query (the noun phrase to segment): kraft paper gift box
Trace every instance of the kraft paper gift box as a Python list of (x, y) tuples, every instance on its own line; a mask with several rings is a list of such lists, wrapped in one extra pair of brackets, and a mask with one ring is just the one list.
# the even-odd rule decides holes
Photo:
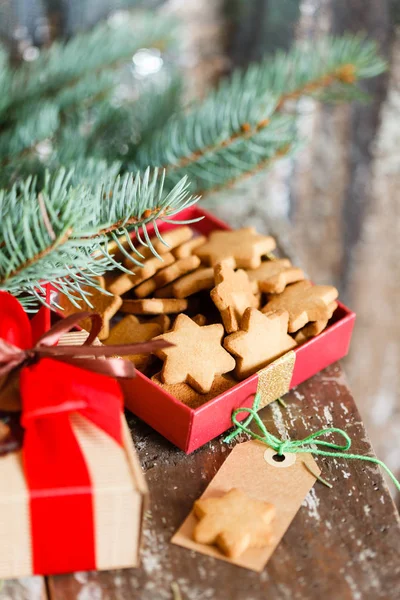
[[(110, 378), (59, 362), (66, 380), (54, 378), (53, 388), (48, 382), (55, 360), (43, 359), (26, 374), (29, 369), (22, 369), (20, 376), (21, 395), (25, 397), (21, 419), (25, 429), (22, 449), (0, 457), (0, 578), (18, 577), (36, 574), (46, 575), (81, 570), (133, 567), (138, 565), (143, 514), (147, 503), (147, 488), (122, 411), (122, 399), (117, 382)], [(63, 398), (63, 388), (69, 388), (68, 382), (76, 376), (77, 370), (85, 383), (86, 393), (72, 386), (70, 398)], [(78, 339), (87, 336), (86, 331), (64, 335), (63, 344), (83, 343)], [(31, 329), (36, 333), (47, 320), (41, 313)], [(50, 398), (46, 401), (41, 399), (42, 392)], [(0, 327), (1, 338), (5, 330)]]

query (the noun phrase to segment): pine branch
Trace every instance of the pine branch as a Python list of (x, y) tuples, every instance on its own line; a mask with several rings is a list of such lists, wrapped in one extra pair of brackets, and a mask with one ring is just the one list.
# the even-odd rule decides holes
[(31, 150), (32, 146), (32, 138), (37, 143), (53, 135), (56, 131), (59, 125), (59, 110), (57, 106), (51, 103), (44, 103), (32, 110), (25, 110), (21, 118), (16, 127), (12, 130), (8, 130), (0, 135), (0, 165), (3, 166), (10, 162), (11, 159), (19, 158)]
[[(287, 53), (277, 53), (275, 57), (252, 66), (246, 72), (236, 72), (204, 101), (191, 107), (187, 114), (176, 115), (140, 149), (136, 158), (136, 165), (139, 169), (143, 164), (162, 165), (167, 169), (167, 182), (173, 184), (175, 178), (185, 172), (195, 181), (195, 191), (218, 188), (265, 163), (282, 145), (296, 143), (296, 132), (291, 121), (287, 121), (285, 130), (278, 116), (288, 101), (296, 99), (303, 95), (323, 95), (324, 100), (345, 99), (354, 97), (360, 79), (377, 75), (385, 69), (385, 63), (377, 54), (375, 44), (360, 37), (346, 36), (342, 38), (328, 38), (318, 43), (305, 44)], [(225, 177), (224, 168), (229, 165), (237, 169), (234, 175), (228, 168)], [(274, 135), (278, 128), (281, 135)]]
[[(113, 259), (106, 248), (109, 237), (127, 236), (133, 230), (148, 241), (148, 227), (153, 224), (156, 234), (161, 238), (155, 220), (169, 220), (181, 209), (194, 203), (197, 199), (189, 195), (186, 180), (182, 180), (166, 195), (163, 190), (164, 176), (148, 170), (141, 177), (139, 173), (135, 178), (128, 174), (121, 178), (113, 178), (93, 189), (84, 185), (75, 187), (70, 184), (74, 173), (62, 170), (54, 177), (47, 176), (39, 197), (36, 192), (36, 182), (31, 178), (19, 186), (15, 186), (8, 192), (0, 191), (0, 288), (23, 298), (28, 294), (28, 306), (32, 304), (32, 296), (43, 302), (43, 285), (50, 282), (75, 302), (78, 297), (86, 298), (82, 285), (97, 285), (94, 278), (115, 267), (127, 270)], [(142, 264), (134, 260), (132, 266)], [(156, 250), (149, 244), (156, 256)]]
[(180, 108), (182, 89), (182, 81), (177, 71), (167, 74), (164, 81), (158, 82), (151, 81), (137, 84), (135, 100), (125, 103), (105, 102), (94, 108), (93, 122), (87, 140), (89, 151), (96, 151), (109, 160), (117, 158), (127, 164), (133, 161), (139, 148), (153, 133), (157, 129), (164, 125), (168, 118)]
[(171, 20), (154, 16), (143, 15), (133, 33), (131, 25), (116, 29), (102, 23), (91, 32), (78, 35), (65, 44), (57, 43), (42, 52), (38, 60), (32, 63), (23, 65), (13, 73), (7, 63), (5, 51), (0, 47), (0, 84), (2, 84), (2, 97), (0, 101), (0, 166), (14, 161), (18, 172), (17, 161), (29, 154), (34, 154), (39, 143), (59, 134), (60, 127), (64, 125), (65, 113), (77, 110), (82, 118), (86, 114), (82, 110), (88, 108), (103, 98), (107, 98), (115, 89), (117, 68), (143, 46), (154, 47), (168, 45), (171, 40), (172, 24)]
[(105, 69), (111, 70), (127, 60), (139, 49), (143, 47), (164, 47), (170, 42), (174, 27), (170, 19), (158, 17), (153, 13), (143, 15), (135, 20), (135, 30), (133, 31), (131, 25), (115, 28), (107, 24), (102, 23), (89, 32), (78, 34), (66, 43), (55, 43), (47, 50), (42, 51), (38, 59), (31, 63), (22, 65), (13, 75), (11, 85), (3, 93), (8, 93), (7, 106), (10, 110), (6, 116), (7, 120), (14, 114), (27, 102), (39, 98), (49, 98), (56, 99), (68, 87), (76, 86), (82, 78), (88, 75), (93, 75)]

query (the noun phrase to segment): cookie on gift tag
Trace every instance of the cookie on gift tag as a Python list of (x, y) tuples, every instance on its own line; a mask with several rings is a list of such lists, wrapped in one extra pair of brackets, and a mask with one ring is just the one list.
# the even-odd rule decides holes
[(248, 307), (257, 307), (258, 301), (253, 292), (252, 286), (245, 271), (241, 270), (236, 271), (225, 261), (214, 266), (214, 276), (216, 287), (211, 290), (211, 298), (220, 312), (225, 329), (228, 334), (238, 330), (240, 320), (243, 314)]
[(187, 273), (189, 273), (198, 267), (200, 263), (200, 259), (195, 256), (189, 256), (174, 262), (167, 267), (160, 270), (151, 278), (141, 284), (134, 289), (135, 296), (139, 298), (143, 298), (150, 295), (156, 290), (169, 284)]
[(161, 258), (153, 257), (143, 262), (143, 267), (137, 266), (132, 267), (132, 274), (124, 273), (121, 272), (119, 276), (109, 283), (107, 289), (114, 294), (121, 295), (155, 275), (157, 271), (164, 268), (173, 263), (175, 259), (171, 253), (164, 253)]
[(175, 321), (171, 331), (158, 337), (175, 345), (174, 346), (158, 350), (154, 353), (164, 361), (161, 373), (161, 379), (163, 383), (170, 384), (186, 383), (201, 393), (207, 393), (211, 390), (215, 377), (227, 373), (235, 368), (235, 360), (222, 346), (224, 331), (222, 324), (218, 324), (201, 327), (186, 315), (180, 314)]
[(261, 257), (273, 250), (277, 246), (273, 237), (257, 234), (256, 229), (252, 227), (248, 227), (237, 230), (229, 231), (212, 231), (206, 243), (193, 251), (201, 258), (202, 262), (209, 264), (213, 266), (222, 261), (227, 261), (232, 268), (237, 268), (256, 269), (261, 263)]
[[(160, 234), (165, 243), (162, 242), (157, 236), (153, 236), (150, 240), (152, 248), (160, 255), (165, 254), (189, 240), (193, 237), (193, 232), (190, 227), (186, 226), (176, 227)], [(155, 255), (150, 247), (151, 246), (139, 245), (136, 248), (139, 253), (145, 258), (150, 258)], [(122, 263), (128, 268), (132, 268), (132, 261), (126, 257)], [(135, 253), (131, 253), (131, 256), (137, 260), (141, 260), (140, 256)]]
[(303, 280), (305, 276), (302, 269), (292, 266), (290, 260), (286, 258), (282, 259), (277, 259), (262, 262), (260, 266), (256, 269), (246, 271), (251, 282), (256, 282), (258, 290), (265, 293), (282, 293), (288, 284)]
[(188, 308), (188, 304), (187, 300), (170, 298), (166, 299), (148, 298), (144, 299), (129, 299), (123, 300), (120, 311), (124, 313), (140, 315), (151, 315), (177, 313), (183, 312)]
[[(81, 286), (86, 295), (86, 297), (92, 306), (91, 308), (83, 299), (77, 298), (76, 300), (80, 306), (78, 309), (64, 294), (60, 294), (58, 302), (63, 310), (63, 314), (67, 316), (83, 310), (92, 310), (100, 314), (102, 318), (102, 328), (98, 335), (99, 340), (105, 340), (109, 336), (110, 322), (111, 318), (115, 315), (122, 305), (122, 300), (119, 296), (109, 293), (105, 293), (98, 289), (88, 286)], [(91, 319), (85, 319), (79, 323), (80, 327), (90, 332), (92, 325)], [(105, 282), (104, 277), (97, 277), (98, 285), (105, 290)]]
[[(108, 337), (103, 343), (106, 345), (117, 345), (122, 344), (147, 342), (159, 335), (162, 331), (161, 325), (157, 323), (141, 323), (138, 318), (133, 315), (127, 315), (112, 328)], [(151, 354), (139, 354), (137, 355), (128, 355), (124, 357), (134, 363), (137, 370), (143, 370), (148, 366), (153, 358)]]
[(237, 558), (250, 548), (261, 548), (267, 546), (273, 541), (272, 524), (276, 514), (275, 505), (266, 502), (251, 498), (240, 489), (234, 488), (220, 497), (214, 498), (199, 499), (194, 503), (193, 512), (199, 520), (193, 531), (193, 539), (198, 543), (217, 546), (225, 555), (231, 558)]
[[(297, 332), (294, 336), (295, 341), (299, 344), (302, 344), (314, 337), (318, 335), (326, 328), (330, 317), (323, 320), (311, 322), (306, 325)], [(332, 316), (337, 307), (337, 302), (333, 302), (328, 306)]]
[(338, 292), (335, 287), (327, 285), (312, 285), (310, 281), (306, 280), (287, 286), (282, 293), (271, 296), (267, 304), (263, 307), (262, 312), (269, 312), (277, 310), (286, 310), (289, 314), (289, 320), (288, 331), (291, 333), (295, 332), (311, 321), (319, 321), (329, 319), (332, 315), (332, 309), (333, 303), (338, 296)]
[(194, 250), (199, 247), (203, 245), (208, 239), (204, 236), (197, 236), (188, 241), (184, 243), (172, 250), (173, 255), (178, 259), (188, 257), (186, 256), (192, 255)]
[(228, 374), (216, 376), (214, 379), (210, 392), (206, 394), (199, 393), (186, 383), (180, 383), (171, 385), (163, 383), (161, 379), (161, 373), (158, 373), (151, 377), (152, 381), (161, 387), (175, 398), (194, 409), (204, 404), (210, 400), (216, 397), (237, 384), (236, 380)]
[(240, 330), (226, 337), (224, 341), (224, 347), (237, 358), (235, 372), (235, 376), (240, 380), (246, 379), (297, 345), (296, 341), (287, 333), (289, 314), (285, 311), (281, 310), (265, 314), (254, 308), (248, 308), (244, 313), (240, 326)]

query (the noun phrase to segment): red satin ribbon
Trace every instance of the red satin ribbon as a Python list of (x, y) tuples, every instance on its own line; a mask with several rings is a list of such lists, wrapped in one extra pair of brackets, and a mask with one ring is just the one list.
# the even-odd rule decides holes
[(118, 383), (110, 378), (50, 359), (43, 359), (38, 363), (21, 371), (20, 384), (23, 401), (23, 412), (22, 423), (25, 429), (23, 453), (25, 474), (30, 495), (30, 513), (33, 567), (33, 573), (40, 574), (70, 572), (74, 570), (90, 570), (96, 568), (94, 524), (92, 486), (85, 460), (72, 428), (69, 415), (77, 412), (106, 432), (121, 445), (121, 421), (122, 397)]
[[(20, 386), (22, 402), (22, 423), (25, 429), (23, 452), (24, 467), (30, 498), (30, 515), (33, 570), (34, 574), (47, 574), (96, 569), (96, 564), (92, 485), (84, 457), (74, 433), (70, 419), (71, 413), (78, 413), (111, 436), (118, 444), (122, 444), (121, 420), (122, 396), (118, 383), (112, 379), (51, 358), (44, 358), (20, 370)], [(19, 347), (30, 348), (32, 341), (31, 326), (19, 302), (8, 294), (0, 291), (0, 337)]]

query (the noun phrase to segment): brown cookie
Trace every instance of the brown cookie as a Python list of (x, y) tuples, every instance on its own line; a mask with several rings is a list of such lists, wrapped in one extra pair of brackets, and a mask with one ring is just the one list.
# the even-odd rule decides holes
[(107, 289), (111, 292), (117, 295), (121, 295), (155, 275), (155, 273), (173, 263), (175, 259), (171, 253), (165, 253), (160, 260), (158, 257), (153, 257), (143, 262), (143, 267), (136, 266), (132, 268), (132, 274), (122, 273), (109, 284)]
[(172, 295), (177, 298), (185, 298), (203, 290), (211, 290), (214, 285), (214, 268), (200, 268), (182, 277), (172, 284)]
[(261, 311), (264, 312), (270, 312), (280, 309), (289, 311), (289, 321), (288, 332), (296, 332), (310, 321), (319, 321), (331, 318), (331, 307), (338, 295), (337, 289), (332, 286), (312, 285), (310, 281), (306, 280), (288, 286), (282, 293), (271, 296), (268, 302)]
[(174, 281), (180, 277), (198, 268), (200, 264), (200, 260), (197, 256), (191, 255), (187, 257), (180, 259), (175, 262), (168, 267), (158, 272), (154, 277), (157, 288), (162, 287)]
[(261, 263), (261, 257), (275, 248), (276, 244), (274, 238), (257, 234), (256, 230), (252, 227), (248, 227), (232, 231), (215, 231), (211, 232), (208, 241), (194, 251), (201, 259), (204, 262), (212, 266), (226, 259), (232, 268), (236, 268), (256, 269)]
[(194, 250), (204, 244), (208, 239), (204, 236), (197, 236), (175, 248), (172, 252), (177, 259), (184, 258), (188, 256), (193, 254), (193, 250)]
[[(142, 323), (133, 315), (127, 315), (110, 330), (109, 337), (104, 342), (105, 345), (111, 345), (146, 342), (159, 335), (162, 331), (161, 325), (154, 323)], [(133, 362), (138, 370), (142, 370), (147, 367), (153, 357), (151, 354), (139, 354), (137, 355), (128, 355), (123, 357)]]
[(220, 312), (226, 332), (231, 333), (238, 330), (240, 320), (245, 310), (249, 307), (257, 307), (257, 298), (253, 295), (252, 286), (245, 271), (241, 270), (236, 271), (225, 261), (214, 266), (214, 275), (216, 287), (211, 290), (211, 298)]
[[(74, 306), (67, 296), (61, 293), (58, 302), (64, 311), (63, 314), (67, 316), (83, 310), (93, 310), (101, 315), (103, 323), (102, 328), (97, 337), (101, 340), (107, 339), (109, 332), (109, 324), (111, 319), (120, 308), (122, 304), (122, 300), (119, 296), (107, 294), (95, 288), (87, 286), (81, 286), (86, 293), (86, 297), (92, 306), (88, 306), (84, 300), (76, 299), (80, 305), (80, 309)], [(91, 319), (85, 319), (78, 324), (87, 331), (91, 330), (92, 323)], [(103, 277), (98, 277), (98, 283), (104, 290), (105, 286), (105, 282)]]
[(200, 259), (195, 256), (189, 256), (173, 263), (169, 266), (161, 270), (150, 279), (142, 283), (142, 284), (135, 288), (134, 293), (137, 297), (142, 298), (148, 296), (156, 290), (156, 289), (161, 288), (174, 281), (179, 277), (197, 268), (200, 263)]
[[(168, 252), (192, 238), (194, 232), (187, 226), (180, 227), (176, 227), (170, 230), (160, 233), (166, 245), (156, 236), (154, 236), (150, 239), (151, 244), (158, 254), (162, 255)], [(139, 245), (138, 244), (137, 249), (144, 258), (151, 258), (154, 254), (149, 246)], [(125, 257), (123, 264), (129, 268), (132, 268), (132, 261)], [(131, 254), (137, 260), (141, 260), (137, 254), (133, 253)]]
[(205, 315), (201, 314), (198, 314), (194, 316), (193, 315), (192, 319), (197, 325), (201, 326), (205, 326), (207, 323), (207, 319)]
[(262, 262), (260, 266), (256, 269), (247, 271), (249, 279), (256, 282), (260, 291), (266, 293), (282, 293), (287, 285), (304, 279), (304, 272), (299, 268), (293, 267), (288, 259), (284, 258)]
[(282, 310), (271, 313), (265, 314), (253, 308), (247, 308), (242, 318), (240, 330), (226, 337), (224, 341), (224, 347), (237, 358), (235, 376), (240, 380), (246, 379), (286, 352), (294, 348), (297, 344), (287, 332), (287, 328), (289, 316), (287, 312)]
[(245, 494), (242, 490), (234, 488), (220, 497), (216, 498), (199, 499), (194, 503), (193, 512), (199, 520), (193, 531), (193, 540), (199, 543), (218, 546), (221, 551), (230, 558), (237, 558), (250, 548), (259, 548), (269, 545), (273, 540), (271, 524), (276, 515), (275, 506), (269, 503), (251, 498)]
[(173, 282), (165, 286), (155, 290), (153, 294), (155, 298), (170, 298), (174, 297), (173, 294), (173, 286), (175, 282)]
[(171, 384), (186, 383), (201, 393), (208, 393), (211, 389), (216, 376), (229, 372), (236, 366), (233, 358), (221, 345), (224, 333), (223, 326), (219, 324), (201, 327), (186, 315), (180, 314), (175, 321), (172, 331), (162, 335), (158, 338), (171, 342), (174, 346), (155, 351), (158, 357), (165, 361), (161, 373), (161, 379), (163, 383)]
[(161, 373), (157, 373), (150, 379), (175, 398), (194, 409), (204, 404), (210, 400), (218, 396), (238, 383), (231, 375), (224, 375), (216, 376), (209, 393), (203, 394), (199, 393), (186, 383), (181, 383), (170, 385), (162, 383), (161, 378)]
[(142, 314), (159, 314), (180, 313), (187, 309), (189, 303), (184, 299), (159, 299), (152, 298), (148, 299), (138, 299), (134, 300), (128, 299), (123, 301), (120, 311), (125, 313), (141, 315)]
[[(294, 337), (295, 341), (299, 344), (303, 344), (310, 339), (320, 334), (326, 327), (329, 321), (330, 316), (329, 318), (323, 320), (311, 322), (306, 325), (298, 331)], [(332, 302), (330, 306), (331, 317), (332, 316), (337, 307), (337, 302)]]
[(144, 322), (150, 323), (154, 323), (158, 324), (161, 328), (161, 332), (163, 333), (169, 330), (171, 326), (171, 320), (169, 316), (165, 314), (161, 314), (157, 316), (150, 319), (148, 319)]
[(0, 443), (4, 442), (10, 436), (11, 432), (11, 428), (5, 423), (1, 420), (0, 421)]

